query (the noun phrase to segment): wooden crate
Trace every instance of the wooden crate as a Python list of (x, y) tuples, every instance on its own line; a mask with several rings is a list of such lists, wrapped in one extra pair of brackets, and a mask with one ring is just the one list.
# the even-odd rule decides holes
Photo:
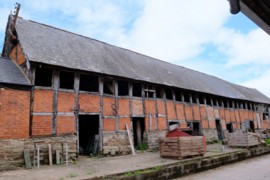
[(240, 147), (246, 147), (255, 146), (260, 144), (260, 138), (259, 134), (253, 133), (233, 132), (235, 133), (228, 133), (228, 144), (229, 146)]
[(204, 143), (203, 136), (189, 136), (187, 137), (177, 137), (161, 138), (159, 141), (160, 156), (164, 158), (183, 159), (181, 158), (190, 157), (201, 155), (205, 154), (204, 153), (204, 146), (203, 141)]

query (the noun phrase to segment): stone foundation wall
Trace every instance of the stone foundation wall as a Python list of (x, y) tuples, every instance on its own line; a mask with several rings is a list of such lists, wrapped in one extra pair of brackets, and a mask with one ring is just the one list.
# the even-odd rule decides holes
[(217, 130), (215, 129), (203, 129), (203, 134), (206, 138), (207, 141), (218, 140)]
[(131, 150), (127, 133), (125, 132), (127, 131), (119, 131), (115, 132), (103, 132), (103, 145), (102, 154), (106, 155), (110, 155), (114, 156), (115, 155), (130, 154), (131, 152)]
[(160, 131), (156, 130), (158, 131), (150, 131), (146, 133), (147, 135), (147, 141), (149, 149), (154, 150), (159, 148), (159, 138), (161, 138), (165, 137), (165, 136), (168, 131)]
[(64, 153), (65, 151), (65, 147), (63, 147), (63, 144), (68, 143), (69, 162), (76, 160), (76, 155), (77, 151), (76, 149), (77, 137), (72, 135), (73, 136), (53, 137), (31, 138), (31, 139), (9, 140), (0, 140), (0, 170), (7, 170), (16, 169), (19, 167), (24, 167), (25, 165), (23, 151), (24, 153), (24, 149), (28, 149), (30, 153), (30, 158), (32, 162), (32, 166), (33, 164), (34, 152), (34, 144), (39, 145), (40, 149), (40, 155), (41, 159), (40, 164), (48, 164), (48, 144), (51, 144), (53, 161), (54, 165), (56, 161), (56, 150), (59, 150), (60, 154)]

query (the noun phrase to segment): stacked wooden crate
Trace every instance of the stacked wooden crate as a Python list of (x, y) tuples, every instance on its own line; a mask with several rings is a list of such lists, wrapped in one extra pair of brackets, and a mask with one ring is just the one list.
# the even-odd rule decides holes
[(175, 137), (161, 138), (159, 142), (160, 154), (160, 155), (162, 158), (166, 158), (181, 159), (187, 157), (191, 157), (195, 156), (202, 155), (206, 152), (204, 152), (203, 136), (188, 136), (184, 137)]
[(255, 146), (260, 144), (260, 139), (259, 134), (253, 133), (233, 132), (235, 133), (228, 133), (228, 144), (229, 146), (242, 147), (246, 147)]

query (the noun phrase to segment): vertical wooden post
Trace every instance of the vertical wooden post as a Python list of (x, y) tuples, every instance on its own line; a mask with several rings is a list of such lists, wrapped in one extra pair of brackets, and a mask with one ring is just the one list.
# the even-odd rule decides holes
[(37, 146), (37, 166), (39, 169), (40, 165), (40, 148), (38, 144)]
[(69, 162), (68, 153), (68, 146), (66, 142), (65, 146), (65, 150), (66, 160), (66, 165), (67, 167), (69, 163), (68, 160)]
[(51, 144), (48, 144), (48, 148), (49, 160), (49, 164), (51, 167), (52, 163), (52, 157)]
[(127, 124), (126, 125), (126, 130), (128, 134), (129, 142), (131, 147), (132, 153), (134, 156), (135, 154), (135, 152), (133, 144), (131, 138), (130, 132)]

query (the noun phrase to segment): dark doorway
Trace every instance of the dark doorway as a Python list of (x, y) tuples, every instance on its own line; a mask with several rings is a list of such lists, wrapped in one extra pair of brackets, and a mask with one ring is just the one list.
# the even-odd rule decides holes
[(99, 115), (79, 115), (79, 154), (82, 155), (88, 155), (97, 153), (98, 149), (98, 145), (99, 139), (98, 140), (99, 130)]
[(145, 129), (145, 122), (144, 118), (134, 117), (136, 118), (132, 118), (133, 134), (134, 141), (134, 145), (135, 147), (143, 142), (143, 137)]
[(231, 133), (233, 132), (233, 124), (231, 123), (227, 123), (226, 126), (226, 128), (230, 134)]
[(193, 131), (200, 133), (200, 123), (198, 122), (193, 122)]
[(216, 122), (216, 126), (218, 137), (219, 140), (223, 140), (223, 136), (221, 123), (219, 119), (216, 119), (215, 122)]
[(250, 123), (250, 127), (249, 128), (251, 132), (255, 132), (255, 128), (254, 123), (253, 121), (248, 122)]

